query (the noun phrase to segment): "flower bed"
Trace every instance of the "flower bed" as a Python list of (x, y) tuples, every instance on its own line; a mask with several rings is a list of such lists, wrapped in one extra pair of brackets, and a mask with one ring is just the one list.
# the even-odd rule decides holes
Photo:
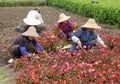
[[(53, 46), (57, 46), (60, 42), (60, 44), (65, 42), (61, 42), (59, 39), (50, 37), (51, 36), (50, 32), (43, 32), (42, 34), (43, 36), (38, 40), (45, 48), (47, 50), (39, 55), (32, 54), (34, 55), (30, 58), (26, 58), (24, 57), (20, 59), (16, 59), (15, 68), (15, 70), (23, 69), (23, 71), (17, 78), (17, 84), (86, 84), (84, 83), (91, 84), (89, 83), (104, 84), (102, 83), (112, 84), (119, 83), (120, 75), (120, 51), (119, 53), (120, 47), (120, 37), (116, 35), (108, 34), (110, 35), (104, 35), (103, 33), (105, 32), (100, 32), (102, 36), (101, 36), (105, 41), (109, 47), (110, 48), (105, 49), (98, 45), (92, 50), (85, 51), (85, 49), (76, 51), (72, 54), (74, 54), (74, 56), (66, 52), (68, 51), (64, 50), (60, 50), (55, 47), (53, 49)], [(44, 39), (45, 42), (43, 42), (43, 39)], [(42, 41), (40, 41), (41, 40), (42, 38)]]

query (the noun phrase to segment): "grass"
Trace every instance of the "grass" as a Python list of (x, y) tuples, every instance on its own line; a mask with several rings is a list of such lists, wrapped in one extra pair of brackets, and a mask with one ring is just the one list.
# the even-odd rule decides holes
[(8, 74), (5, 68), (1, 67), (0, 68), (0, 84), (9, 84), (10, 78), (9, 79)]
[(37, 6), (46, 5), (46, 1), (48, 0), (0, 0), (0, 5), (1, 7), (8, 6), (8, 7), (11, 6)]

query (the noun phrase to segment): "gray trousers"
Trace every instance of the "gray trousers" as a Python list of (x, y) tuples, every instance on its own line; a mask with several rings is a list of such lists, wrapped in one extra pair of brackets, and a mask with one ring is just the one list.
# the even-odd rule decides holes
[[(15, 31), (23, 33), (24, 32), (29, 28), (29, 25), (18, 25), (15, 29)], [(45, 29), (46, 27), (46, 25), (45, 24), (41, 24), (36, 26), (35, 25), (37, 33), (39, 33)]]

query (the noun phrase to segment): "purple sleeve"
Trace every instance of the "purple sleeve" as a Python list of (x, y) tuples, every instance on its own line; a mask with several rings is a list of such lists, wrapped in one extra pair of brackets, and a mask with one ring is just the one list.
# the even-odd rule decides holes
[(24, 56), (28, 56), (29, 52), (28, 54), (26, 47), (20, 47), (20, 51), (23, 57)]
[(69, 25), (72, 29), (74, 26), (74, 24), (70, 21), (69, 20)]
[(38, 52), (39, 53), (43, 51), (44, 51), (44, 49), (40, 44), (36, 43), (35, 46)]

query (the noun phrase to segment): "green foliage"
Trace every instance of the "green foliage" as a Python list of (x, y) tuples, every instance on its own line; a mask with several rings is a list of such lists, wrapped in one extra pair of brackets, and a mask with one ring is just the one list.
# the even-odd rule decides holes
[(64, 9), (71, 12), (87, 17), (94, 18), (96, 19), (96, 21), (101, 23), (113, 25), (117, 27), (120, 27), (120, 8), (118, 0), (111, 1), (107, 0), (91, 0), (97, 2), (100, 2), (98, 3), (90, 3), (92, 2), (89, 0), (48, 0), (48, 5), (53, 6)]
[(5, 70), (6, 71), (3, 67), (0, 67), (0, 74), (5, 74)]
[(2, 67), (0, 67), (0, 84), (9, 84), (10, 78), (8, 78), (8, 73), (6, 73), (6, 69)]
[(15, 6), (37, 6), (46, 5), (46, 0), (11, 0), (13, 1), (9, 0), (0, 0), (0, 5), (1, 7), (8, 6), (6, 7)]

